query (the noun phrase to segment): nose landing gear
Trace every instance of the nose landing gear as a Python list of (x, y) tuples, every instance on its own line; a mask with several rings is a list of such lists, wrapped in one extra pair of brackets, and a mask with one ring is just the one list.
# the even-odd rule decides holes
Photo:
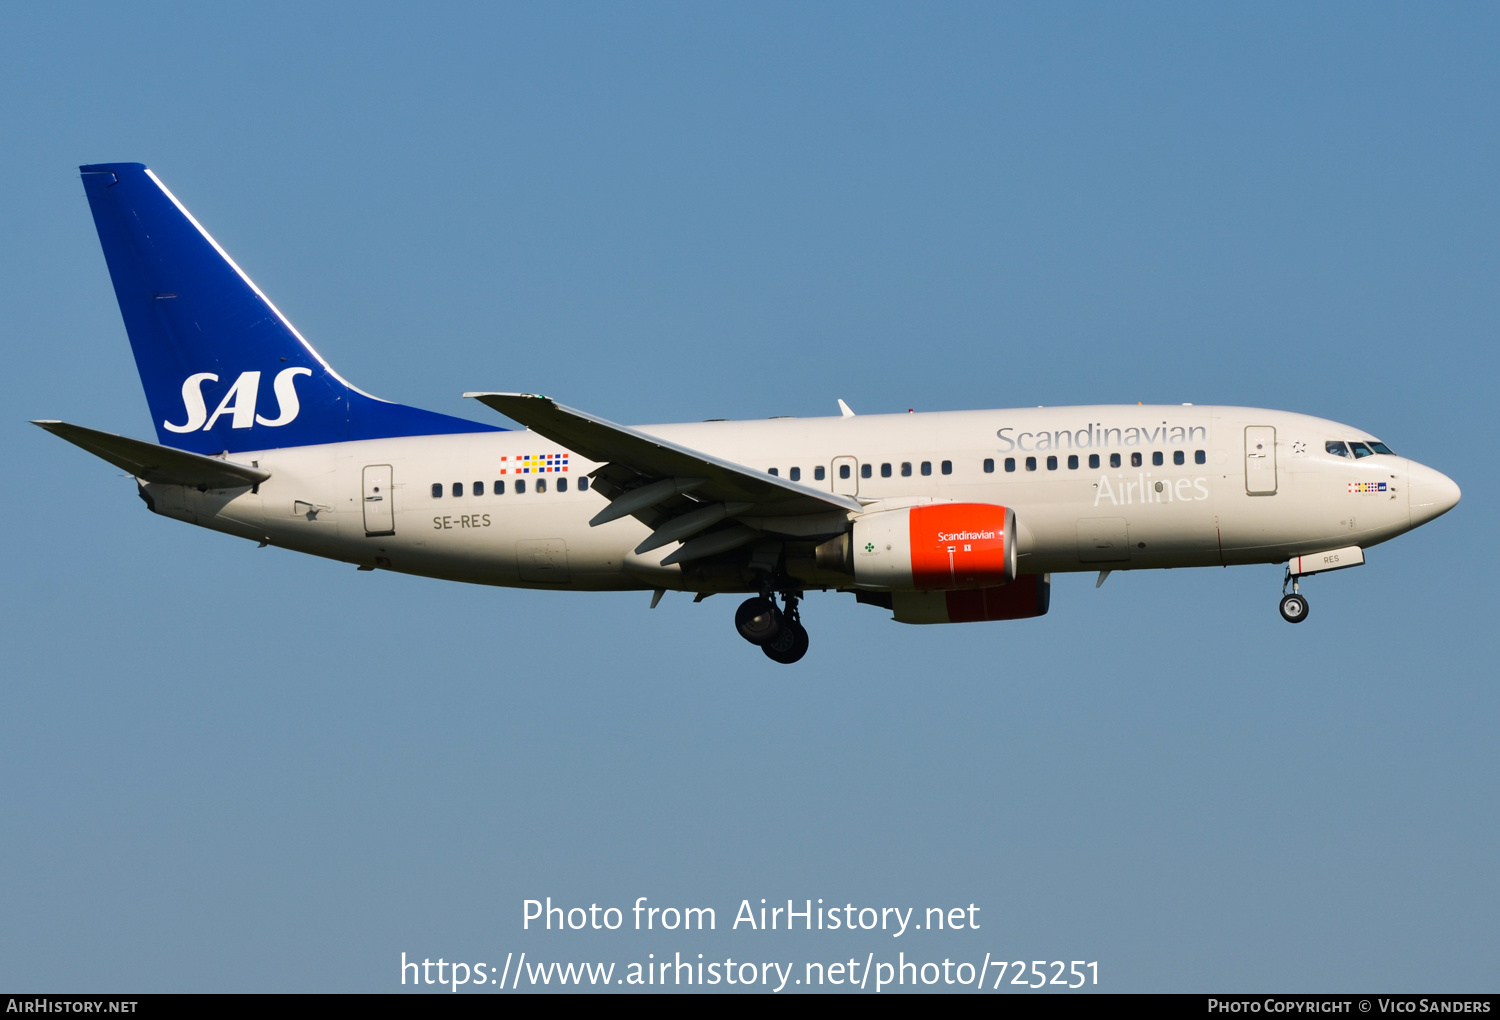
[[(1283, 584), (1283, 595), (1279, 607), (1280, 613), (1284, 620), (1290, 623), (1299, 623), (1306, 619), (1309, 611), (1309, 603), (1299, 592), (1299, 580), (1301, 575), (1293, 575), (1289, 569)], [(1288, 595), (1285, 589), (1290, 582), (1292, 590)]]
[(790, 664), (802, 659), (809, 647), (809, 637), (801, 622), (797, 604), (800, 598), (796, 593), (788, 592), (783, 594), (785, 609), (778, 609), (772, 595), (757, 596), (747, 600), (737, 609), (735, 620), (736, 629), (745, 640), (760, 647), (766, 656), (779, 663)]

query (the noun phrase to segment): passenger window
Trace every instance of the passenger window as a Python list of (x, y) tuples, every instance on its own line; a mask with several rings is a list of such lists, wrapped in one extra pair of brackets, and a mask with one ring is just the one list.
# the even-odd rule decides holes
[(1058, 469), (1058, 458), (1054, 455), (1049, 455), (1047, 458), (1047, 469), (1050, 471)]
[(441, 498), (443, 495), (444, 487), (442, 483), (433, 483), (431, 487), (431, 492), (432, 498)]
[(892, 477), (892, 465), (889, 463), (882, 463), (880, 473), (882, 478), (888, 478)]
[(1345, 443), (1341, 441), (1327, 441), (1325, 444), (1325, 450), (1327, 453), (1342, 457), (1349, 457), (1349, 452)]
[(1100, 467), (1100, 458), (1098, 454), (1091, 454), (1089, 457), (1088, 464), (1091, 469), (1096, 469)]
[(1079, 459), (1077, 455), (1069, 455), (1068, 460), (1068, 468), (1071, 470), (1076, 470), (1079, 466)]
[(920, 472), (922, 476), (930, 476), (932, 472), (932, 467), (931, 462), (923, 461), (920, 466)]
[(505, 492), (505, 488), (506, 484), (504, 480), (496, 480), (493, 484), (492, 491), (494, 495), (503, 495)]
[(993, 458), (986, 458), (983, 462), (983, 469), (985, 473), (993, 473), (995, 465)]
[(1174, 465), (1182, 466), (1186, 463), (1185, 451), (1177, 450), (1173, 454), (1173, 461)]
[(909, 462), (902, 462), (900, 470), (901, 477), (910, 477), (912, 474), (912, 464)]
[(863, 463), (860, 470), (861, 477), (867, 479), (872, 477), (872, 465), (868, 463)]
[(768, 474), (772, 476), (779, 476), (779, 469), (776, 467), (772, 467), (768, 469)]
[(942, 461), (940, 466), (942, 474), (947, 475), (952, 474), (952, 462), (949, 460)]
[(822, 466), (816, 466), (814, 470), (814, 476), (815, 480), (825, 480), (825, 468)]
[(1195, 464), (1202, 465), (1206, 464), (1206, 451), (1200, 449), (1200, 450), (1195, 451)]
[(1131, 467), (1139, 467), (1143, 465), (1143, 459), (1140, 452), (1135, 452), (1131, 454)]
[(464, 493), (464, 487), (463, 483), (456, 483), (452, 483), (452, 495), (455, 497), (461, 497)]
[(518, 494), (524, 494), (526, 491), (526, 479), (517, 479), (515, 482), (515, 492)]
[(476, 481), (472, 483), (472, 491), (475, 496), (480, 496), (484, 495), (484, 481)]
[(1121, 455), (1118, 453), (1111, 453), (1109, 460), (1110, 467), (1115, 468), (1121, 467)]
[(1162, 451), (1154, 451), (1152, 455), (1152, 462), (1153, 466), (1163, 466), (1164, 462), (1164, 456)]
[(1356, 459), (1361, 459), (1373, 455), (1372, 451), (1363, 442), (1351, 442), (1350, 445)]
[(839, 467), (839, 477), (842, 479), (849, 479), (851, 476), (851, 469), (849, 465), (845, 464), (841, 464)]
[(1394, 455), (1392, 450), (1385, 444), (1377, 441), (1373, 441), (1369, 444), (1376, 454)]
[[(581, 476), (578, 480), (578, 491), (588, 491), (590, 479), (586, 476)], [(503, 485), (501, 490), (503, 493)]]
[(565, 475), (557, 479), (556, 486), (558, 492), (566, 492), (568, 488), (568, 479)]
[(1037, 470), (1037, 459), (1033, 456), (1028, 456), (1025, 460), (1025, 466), (1027, 471), (1033, 471)]
[(801, 475), (801, 468), (794, 466), (789, 469), (789, 476), (791, 481), (800, 481)]
[(545, 477), (536, 479), (535, 490), (538, 493), (545, 493), (547, 490), (547, 481)]
[(1014, 472), (1016, 469), (1016, 463), (1015, 458), (1009, 457), (1004, 460), (1004, 468), (1006, 472)]

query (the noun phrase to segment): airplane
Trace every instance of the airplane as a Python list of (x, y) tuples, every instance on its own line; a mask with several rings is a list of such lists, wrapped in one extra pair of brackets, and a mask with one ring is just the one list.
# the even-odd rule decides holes
[(348, 383), (322, 358), (167, 188), (141, 163), (82, 165), (80, 173), (159, 440), (153, 443), (49, 419), (34, 423), (129, 473), (151, 512), (250, 540), (380, 570), (473, 583), (537, 589), (652, 591), (653, 609), (666, 591), (749, 595), (734, 614), (737, 633), (779, 664), (799, 661), (810, 645), (800, 606), (809, 591), (841, 591), (910, 625), (1015, 620), (1048, 613), (1052, 573), (1098, 571), (1097, 588), (1115, 571), (1285, 562), (1280, 613), (1290, 623), (1308, 619), (1303, 577), (1364, 564), (1365, 550), (1433, 520), (1459, 503), (1460, 487), (1439, 471), (1406, 458), (1361, 429), (1298, 413), (1226, 406), (1090, 406), (858, 415), (839, 399), (840, 416), (623, 426), (534, 393), (464, 393), (526, 427), (518, 431), (381, 400)]

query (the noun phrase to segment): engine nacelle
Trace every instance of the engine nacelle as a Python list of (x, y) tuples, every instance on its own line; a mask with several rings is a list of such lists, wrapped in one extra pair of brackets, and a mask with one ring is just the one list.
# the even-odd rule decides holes
[(1016, 578), (1015, 514), (1011, 509), (1000, 505), (973, 503), (938, 503), (872, 513), (855, 518), (849, 542), (853, 574), (858, 585), (905, 591), (979, 589), (1006, 585)]
[(1000, 587), (954, 591), (899, 591), (891, 593), (893, 618), (897, 622), (917, 624), (956, 623), (1021, 619), (1046, 615), (1050, 605), (1050, 575), (1021, 575), (1012, 583)]

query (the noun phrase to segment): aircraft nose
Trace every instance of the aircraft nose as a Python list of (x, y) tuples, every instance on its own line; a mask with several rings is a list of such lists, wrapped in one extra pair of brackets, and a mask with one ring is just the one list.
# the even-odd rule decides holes
[(1440, 472), (1415, 462), (1410, 462), (1410, 480), (1408, 486), (1410, 505), (1410, 523), (1413, 528), (1436, 518), (1454, 507), (1460, 501), (1461, 491), (1454, 481)]

